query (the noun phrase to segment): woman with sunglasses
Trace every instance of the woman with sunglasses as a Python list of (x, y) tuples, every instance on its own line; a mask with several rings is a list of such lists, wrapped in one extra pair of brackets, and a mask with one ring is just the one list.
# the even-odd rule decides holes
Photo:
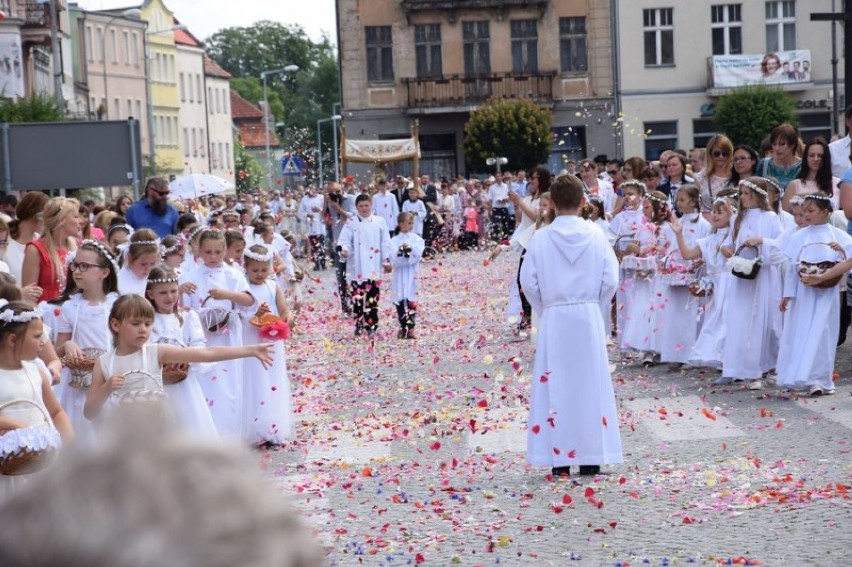
[(706, 153), (709, 158), (704, 169), (695, 173), (695, 183), (699, 188), (700, 210), (709, 219), (713, 204), (720, 191), (730, 186), (733, 164), (732, 156), (734, 151), (732, 141), (725, 135), (717, 134), (710, 139), (706, 147)]
[(838, 210), (838, 200), (834, 190), (840, 180), (832, 175), (831, 155), (826, 141), (822, 137), (817, 137), (804, 146), (803, 157), (801, 168), (797, 177), (787, 184), (781, 205), (785, 211), (791, 212), (792, 206), (789, 201), (794, 197), (820, 192), (831, 197), (833, 209)]

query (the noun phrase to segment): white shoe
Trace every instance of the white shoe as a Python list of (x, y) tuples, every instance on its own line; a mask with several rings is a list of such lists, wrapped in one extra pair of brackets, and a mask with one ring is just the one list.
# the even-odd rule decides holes
[(723, 377), (723, 376), (715, 379), (712, 383), (712, 385), (716, 386), (729, 385), (733, 382), (732, 381), (729, 377)]
[(812, 397), (817, 397), (825, 395), (830, 395), (834, 394), (835, 390), (833, 389), (823, 389), (820, 385), (815, 385), (810, 387), (808, 391), (808, 395)]
[(761, 379), (757, 379), (752, 381), (748, 384), (748, 389), (751, 390), (762, 390), (763, 388), (763, 383)]

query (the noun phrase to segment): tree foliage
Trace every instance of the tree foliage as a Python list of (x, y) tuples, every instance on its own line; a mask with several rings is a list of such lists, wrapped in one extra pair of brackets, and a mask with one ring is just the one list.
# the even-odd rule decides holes
[(488, 157), (506, 157), (509, 161), (504, 168), (514, 170), (522, 169), (527, 170), (546, 161), (549, 154), (552, 140), (551, 126), (553, 118), (551, 111), (540, 107), (530, 99), (492, 99), (479, 109), (473, 112), (465, 127), (464, 149), (468, 167), (476, 172), (488, 171), (492, 167), (485, 164)]
[(0, 122), (18, 123), (35, 122), (56, 122), (65, 120), (64, 112), (58, 106), (55, 98), (42, 94), (35, 94), (30, 97), (13, 99), (5, 98), (0, 99)]
[(796, 125), (795, 104), (788, 94), (777, 88), (761, 85), (753, 85), (739, 88), (721, 98), (716, 105), (714, 120), (717, 130), (726, 135), (736, 144), (747, 144), (753, 148), (759, 148), (762, 140), (777, 126), (785, 122)]
[(253, 192), (260, 188), (261, 183), (264, 177), (264, 172), (257, 160), (254, 156), (247, 152), (246, 148), (241, 142), (238, 136), (234, 136), (234, 162), (236, 177), (236, 191), (240, 194), (248, 192)]
[(338, 70), (335, 49), (327, 37), (317, 42), (312, 41), (300, 25), (286, 25), (269, 21), (260, 21), (248, 27), (234, 27), (220, 30), (205, 41), (208, 55), (233, 76), (232, 87), (248, 100), (256, 104), (263, 99), (261, 72), (280, 69), (290, 65), (297, 65), (300, 69), (294, 73), (270, 74), (267, 79), (270, 108), (276, 122), (284, 122), (288, 128), (315, 128), (317, 119), (329, 117), (332, 113), (332, 104), (340, 100)]

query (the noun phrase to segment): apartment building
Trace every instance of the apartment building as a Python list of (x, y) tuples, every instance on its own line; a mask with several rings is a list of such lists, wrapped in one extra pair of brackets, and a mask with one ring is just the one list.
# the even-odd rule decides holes
[(208, 144), (207, 103), (205, 80), (205, 55), (202, 43), (187, 30), (178, 29), (174, 33), (177, 55), (177, 66), (180, 107), (178, 119), (181, 132), (182, 165), (184, 174), (209, 172)]
[(235, 129), (231, 113), (230, 81), (231, 75), (210, 58), (205, 55), (204, 60), (204, 71), (206, 86), (206, 95), (209, 168), (211, 174), (234, 181), (235, 177), (233, 166), (233, 141), (235, 134)]
[[(549, 166), (558, 171), (567, 159), (599, 154), (613, 154), (615, 149), (610, 0), (370, 0), (338, 0), (337, 5), (343, 117), (349, 139), (389, 139), (410, 137), (410, 125), (416, 119), (420, 123), (421, 171), (437, 178), (467, 172), (462, 145), (464, 125), (471, 112), (492, 97), (528, 97), (554, 111), (553, 143)], [(409, 163), (389, 164), (392, 173), (408, 173)], [(370, 168), (353, 166), (350, 171), (365, 171)]]
[[(834, 2), (830, 0), (757, 0), (729, 4), (718, 0), (617, 0), (617, 32), (619, 84), (618, 92), (623, 114), (623, 155), (655, 159), (663, 149), (703, 147), (715, 130), (712, 119), (717, 100), (736, 87), (748, 84), (770, 84), (786, 91), (794, 99), (803, 136), (808, 139), (818, 135), (830, 138), (833, 132), (843, 133), (843, 99), (833, 110), (831, 23), (810, 20), (812, 12), (831, 12)], [(842, 92), (843, 72), (842, 26), (837, 26), (837, 50), (839, 82)]]

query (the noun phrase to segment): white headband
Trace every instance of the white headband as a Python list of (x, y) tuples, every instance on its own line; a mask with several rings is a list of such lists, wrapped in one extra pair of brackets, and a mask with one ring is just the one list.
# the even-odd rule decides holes
[(42, 318), (36, 310), (27, 310), (16, 314), (13, 309), (3, 309), (10, 304), (6, 299), (0, 299), (0, 320), (3, 324), (18, 323), (27, 323), (33, 320)]
[(151, 279), (153, 278), (146, 279), (148, 284), (175, 284), (179, 283), (179, 278), (176, 276), (172, 277), (160, 278)]
[(632, 186), (641, 189), (643, 193), (647, 191), (646, 185), (640, 181), (634, 179), (630, 179), (623, 182), (620, 186), (622, 190), (626, 187), (630, 187)]
[(831, 203), (831, 199), (824, 195), (817, 193), (811, 193), (813, 194), (808, 194), (803, 197), (804, 200), (818, 200), (827, 202)]
[(768, 192), (754, 183), (747, 180), (741, 180), (738, 185), (740, 186), (744, 186), (757, 193), (764, 197), (768, 197)]
[(273, 251), (265, 247), (258, 245), (258, 246), (262, 247), (267, 251), (263, 254), (252, 252), (249, 248), (244, 251), (244, 257), (260, 262), (271, 262), (273, 259)]
[[(667, 205), (668, 201), (664, 199), (661, 199), (649, 193), (645, 195), (645, 199), (646, 198), (650, 200), (663, 205)], [(623, 183), (622, 186), (623, 188)]]
[(784, 190), (778, 182), (772, 178), (766, 177), (762, 178), (773, 187), (774, 187), (779, 194), (783, 197), (784, 193)]
[[(99, 241), (90, 239), (86, 239), (81, 243), (81, 247), (85, 245), (89, 245), (97, 248), (102, 255), (111, 263), (116, 274), (120, 269), (116, 260), (112, 253)], [(66, 260), (69, 265), (73, 259), (71, 260)], [(76, 252), (74, 252), (74, 257), (76, 257)]]

